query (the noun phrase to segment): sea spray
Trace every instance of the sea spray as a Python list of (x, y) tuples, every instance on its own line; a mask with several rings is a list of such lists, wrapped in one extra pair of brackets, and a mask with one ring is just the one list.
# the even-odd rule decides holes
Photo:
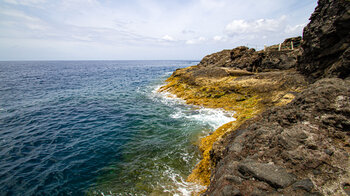
[[(206, 108), (199, 106), (186, 104), (184, 100), (176, 97), (177, 96), (165, 91), (160, 92), (159, 90), (162, 85), (154, 86), (154, 88), (149, 96), (152, 100), (156, 102), (160, 102), (172, 108), (173, 112), (168, 116), (171, 118), (185, 121), (189, 122), (193, 122), (201, 124), (205, 127), (201, 132), (195, 139), (195, 143), (198, 143), (198, 140), (216, 129), (222, 125), (235, 120), (233, 116), (235, 112), (227, 111), (220, 109), (216, 109)], [(165, 171), (177, 187), (176, 190), (180, 192), (180, 195), (192, 195), (195, 193), (201, 192), (207, 188), (197, 183), (189, 182), (183, 178), (179, 178), (177, 174), (172, 172), (171, 167)], [(174, 195), (178, 195), (176, 191), (174, 193), (170, 190), (164, 189), (165, 191), (173, 194)], [(191, 158), (184, 155), (184, 159)]]
[(169, 106), (174, 107), (174, 111), (169, 117), (177, 119), (185, 118), (191, 120), (199, 122), (203, 124), (209, 125), (211, 127), (215, 130), (222, 125), (235, 120), (233, 116), (235, 113), (231, 111), (226, 111), (222, 109), (217, 109), (207, 108), (199, 106), (193, 105), (187, 105), (183, 99), (179, 98), (175, 95), (165, 91), (159, 92), (161, 85), (156, 86), (152, 92), (151, 98), (156, 101), (159, 101)]

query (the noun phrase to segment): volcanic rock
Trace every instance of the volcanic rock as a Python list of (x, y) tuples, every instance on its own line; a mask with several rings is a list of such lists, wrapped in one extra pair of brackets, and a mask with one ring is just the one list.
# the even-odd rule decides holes
[(314, 81), (320, 78), (329, 77), (335, 77), (344, 78), (349, 77), (350, 71), (350, 0), (319, 0), (316, 8), (310, 19), (310, 23), (304, 28), (302, 45), (303, 51), (301, 56), (299, 57), (297, 66), (299, 71), (308, 76), (310, 80)]
[[(350, 178), (350, 161), (349, 157), (350, 147), (349, 121), (350, 117), (350, 80), (334, 79), (323, 79), (313, 84), (307, 89), (301, 93), (288, 105), (269, 109), (256, 117), (247, 121), (236, 130), (244, 130), (239, 133), (233, 132), (221, 141), (220, 146), (227, 146), (223, 154), (221, 149), (213, 148), (211, 152), (216, 161), (211, 183), (207, 193), (209, 195), (223, 184), (230, 184), (244, 194), (251, 195), (253, 187), (260, 187), (262, 182), (266, 182), (270, 187), (266, 189), (271, 191), (271, 187), (281, 193), (300, 193), (309, 192), (315, 189), (320, 192), (330, 191), (334, 194), (342, 194), (341, 184), (347, 183)], [(248, 176), (241, 182), (225, 180), (225, 183), (216, 180), (227, 173), (225, 168), (231, 168), (231, 175), (238, 176), (242, 173), (251, 175), (255, 180)], [(239, 151), (235, 148), (229, 147), (236, 143), (240, 143)], [(294, 182), (294, 177), (288, 173), (293, 173), (298, 181), (295, 185), (289, 186)], [(334, 119), (331, 124), (327, 119), (329, 115)], [(310, 178), (311, 182), (301, 180)], [(248, 158), (253, 160), (249, 162), (244, 160)], [(327, 153), (326, 149), (334, 153)]]
[(275, 166), (276, 165), (270, 164), (263, 164), (258, 162), (252, 161), (243, 161), (238, 165), (238, 169), (241, 173), (245, 174), (249, 174), (256, 178), (257, 179), (264, 181), (271, 185), (272, 187), (279, 188), (284, 188), (288, 186), (294, 182), (296, 178), (292, 175), (286, 172), (283, 168)]
[[(293, 68), (296, 66), (297, 59), (297, 55), (300, 53), (298, 45), (296, 45), (294, 50), (288, 49), (284, 49), (280, 51), (268, 47), (266, 51), (255, 51), (255, 49), (250, 48), (243, 46), (241, 46), (231, 50), (226, 50), (205, 56), (202, 60), (198, 65), (198, 67), (208, 67), (212, 68), (223, 67), (249, 71), (250, 72), (260, 72), (274, 70), (285, 70)], [(296, 43), (300, 42), (300, 37), (286, 39), (282, 45), (286, 45), (290, 44), (293, 39)]]

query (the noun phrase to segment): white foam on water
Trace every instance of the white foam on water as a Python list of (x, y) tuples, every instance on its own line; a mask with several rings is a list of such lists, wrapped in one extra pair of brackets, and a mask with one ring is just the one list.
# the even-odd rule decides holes
[(154, 87), (153, 88), (151, 95), (150, 93), (150, 98), (155, 101), (159, 101), (164, 104), (168, 106), (185, 105), (185, 101), (183, 99), (179, 98), (175, 95), (165, 91), (159, 92), (161, 91), (159, 91), (162, 86), (164, 86), (164, 84), (160, 85), (158, 85)]
[(173, 74), (173, 72), (172, 71), (164, 73), (164, 76), (169, 76)]
[(168, 106), (174, 107), (174, 112), (170, 116), (171, 118), (178, 119), (184, 118), (192, 121), (196, 121), (208, 125), (214, 129), (216, 129), (222, 125), (232, 121), (237, 120), (233, 116), (235, 112), (229, 112), (222, 109), (215, 109), (207, 108), (191, 105), (186, 105), (185, 101), (168, 92), (158, 92), (162, 85), (158, 85), (152, 92), (151, 98), (154, 100), (159, 101)]
[(202, 124), (208, 125), (214, 129), (218, 128), (222, 125), (235, 120), (234, 116), (233, 118), (234, 113), (232, 112), (228, 112), (221, 109), (214, 109), (206, 108), (200, 107), (202, 108), (193, 108), (188, 110), (184, 109), (183, 110), (179, 109), (177, 109), (174, 113), (169, 116), (172, 118), (183, 118), (188, 119), (192, 121), (200, 122)]
[(188, 165), (189, 163), (191, 158), (189, 154), (190, 153), (182, 153), (182, 157), (183, 161), (185, 161)]
[[(150, 98), (155, 101), (160, 102), (168, 106), (173, 108), (174, 111), (169, 115), (170, 118), (179, 119), (183, 119), (187, 121), (195, 122), (206, 125), (210, 126), (213, 131), (223, 125), (229, 122), (236, 120), (233, 116), (235, 112), (229, 112), (222, 109), (213, 109), (201, 107), (193, 105), (187, 105), (185, 101), (168, 92), (159, 92), (159, 90), (164, 84), (153, 88)], [(182, 196), (189, 196), (202, 191), (207, 188), (196, 183), (186, 182), (181, 175), (176, 173), (173, 169), (166, 165), (166, 170), (164, 173), (165, 176), (170, 179), (173, 184), (172, 186), (166, 185), (158, 184), (164, 191), (173, 195)], [(183, 160), (188, 163), (191, 158), (188, 154), (183, 154)]]
[(172, 195), (181, 196), (190, 196), (194, 194), (194, 193), (198, 193), (206, 189), (206, 186), (202, 186), (198, 184), (194, 183), (188, 182), (173, 170), (172, 168), (168, 167), (164, 173), (167, 177), (168, 176), (175, 186), (175, 187), (176, 188), (172, 187), (167, 188), (166, 186), (162, 186), (165, 192), (171, 193)]

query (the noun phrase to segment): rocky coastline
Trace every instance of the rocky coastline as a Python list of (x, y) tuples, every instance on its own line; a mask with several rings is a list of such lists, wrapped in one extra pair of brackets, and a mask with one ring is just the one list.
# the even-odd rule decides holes
[(290, 38), (278, 46), (271, 46), (262, 51), (241, 47), (230, 50), (225, 50), (204, 57), (198, 65), (176, 70), (160, 90), (172, 93), (192, 104), (213, 108), (221, 108), (235, 112), (236, 121), (225, 124), (199, 142), (203, 158), (186, 180), (208, 186), (203, 195), (350, 195), (350, 32), (350, 0), (319, 0), (315, 11), (310, 18), (310, 23), (304, 28), (303, 37)]

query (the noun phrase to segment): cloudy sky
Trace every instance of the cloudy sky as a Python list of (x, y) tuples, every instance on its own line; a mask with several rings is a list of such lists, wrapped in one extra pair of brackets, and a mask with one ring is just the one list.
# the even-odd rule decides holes
[(200, 59), (207, 54), (244, 45), (261, 49), (265, 45), (275, 44), (281, 42), (288, 37), (301, 35), (303, 27), (307, 24), (310, 16), (317, 4), (317, 0), (0, 0), (0, 60), (138, 60), (161, 59)]

